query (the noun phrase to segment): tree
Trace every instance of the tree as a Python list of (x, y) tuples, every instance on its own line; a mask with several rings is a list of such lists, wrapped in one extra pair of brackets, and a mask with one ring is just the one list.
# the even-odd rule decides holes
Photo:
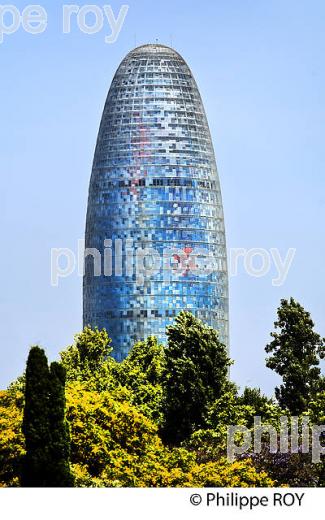
[(269, 404), (273, 404), (272, 400), (266, 396), (262, 394), (260, 388), (255, 388), (245, 387), (242, 395), (238, 398), (240, 403), (244, 405), (248, 405), (254, 407), (255, 411), (257, 415), (262, 415), (264, 410), (265, 406)]
[(48, 362), (44, 350), (36, 346), (30, 350), (27, 362), (26, 373), (25, 396), (25, 403), (23, 421), (23, 432), (25, 437), (26, 453), (23, 466), (22, 475), (22, 486), (27, 487), (43, 487), (47, 485), (47, 471), (50, 457), (49, 453), (50, 443), (50, 427), (48, 414), (49, 406), (49, 373)]
[(22, 477), (22, 487), (62, 487), (71, 486), (73, 482), (69, 467), (69, 438), (67, 426), (65, 419), (65, 369), (57, 363), (52, 363), (49, 370), (47, 358), (43, 349), (36, 346), (31, 348), (27, 362), (25, 388), (25, 403), (23, 419), (23, 431), (25, 439), (26, 453), (23, 464)]
[(152, 336), (143, 341), (139, 342), (135, 344), (127, 356), (113, 371), (115, 375), (116, 383), (121, 385), (129, 391), (129, 400), (130, 404), (135, 405), (144, 415), (152, 420), (157, 424), (161, 424), (163, 419), (163, 390), (162, 383), (165, 365), (165, 354), (164, 347), (158, 343), (157, 338)]
[(220, 397), (227, 384), (228, 367), (231, 363), (225, 346), (219, 340), (217, 331), (205, 325), (190, 313), (182, 311), (175, 320), (175, 324), (167, 328), (168, 346), (166, 350), (166, 365), (164, 385), (165, 391), (165, 420), (162, 432), (163, 439), (169, 444), (177, 444), (190, 436), (193, 431), (204, 427), (206, 422), (206, 415), (210, 405)]
[(113, 360), (110, 356), (112, 349), (110, 345), (111, 341), (105, 329), (99, 331), (96, 327), (94, 330), (89, 327), (85, 327), (83, 331), (75, 336), (75, 343), (60, 353), (61, 361), (67, 372), (67, 381), (80, 379), (82, 381), (94, 379), (94, 374), (98, 375), (102, 370), (106, 368), (107, 361)]
[[(69, 356), (70, 380), (66, 388), (66, 416), (71, 432), (71, 469), (73, 473), (75, 487), (167, 487), (238, 486), (273, 486), (273, 482), (264, 471), (256, 471), (250, 460), (227, 462), (220, 448), (221, 437), (214, 429), (197, 431), (188, 444), (181, 447), (166, 447), (158, 435), (158, 421), (150, 418), (160, 401), (159, 390), (162, 378), (166, 375), (164, 350), (153, 337), (144, 342), (138, 343), (130, 353), (126, 363), (112, 364), (109, 356), (95, 367), (91, 379), (87, 357)], [(37, 387), (38, 403), (41, 399), (40, 393), (47, 394), (42, 407), (38, 407), (38, 412), (47, 423), (50, 434), (47, 440), (43, 438), (41, 453), (45, 448), (48, 455), (46, 468), (42, 465), (39, 469), (39, 474), (43, 481), (40, 485), (53, 486), (70, 485), (68, 458), (69, 452), (65, 413), (65, 371), (61, 364), (53, 363), (48, 371), (44, 351), (33, 351), (31, 357), (37, 353), (42, 362), (42, 372), (48, 379), (48, 386)], [(21, 432), (24, 383), (22, 379), (0, 396), (0, 466), (3, 461), (4, 469), (0, 468), (0, 486), (19, 486), (18, 478), (20, 462), (24, 452), (24, 438)], [(229, 420), (229, 415), (223, 416), (224, 408), (231, 404), (228, 394), (233, 386), (226, 380), (219, 400), (214, 399), (211, 411), (218, 422)], [(92, 345), (99, 343), (101, 332), (97, 331), (95, 337), (91, 334), (83, 337), (83, 341), (89, 339)], [(234, 393), (230, 412), (236, 419), (242, 414), (241, 410), (232, 410), (236, 406)], [(35, 374), (29, 367), (26, 380), (29, 391)], [(94, 384), (94, 380), (100, 380), (98, 390)], [(194, 320), (194, 329), (202, 324)], [(207, 411), (205, 422), (209, 425), (209, 415)], [(150, 402), (150, 393), (153, 389), (152, 402)], [(212, 398), (207, 389), (205, 394)], [(208, 351), (214, 351), (210, 344)]]
[(50, 449), (50, 464), (48, 470), (47, 486), (52, 487), (73, 487), (73, 478), (71, 473), (69, 464), (70, 452), (70, 444), (69, 427), (65, 415), (66, 402), (65, 393), (65, 383), (66, 373), (64, 367), (57, 362), (53, 362), (50, 367), (50, 384), (49, 417), (49, 422), (51, 430)]
[(321, 388), (324, 383), (319, 366), (319, 360), (325, 357), (325, 346), (324, 339), (313, 330), (314, 324), (308, 312), (297, 302), (292, 297), (290, 301), (283, 299), (277, 312), (278, 318), (274, 325), (280, 332), (272, 332), (273, 341), (265, 347), (266, 352), (271, 354), (266, 360), (266, 366), (280, 375), (284, 383), (275, 389), (275, 394), (280, 406), (289, 410), (292, 414), (297, 415), (307, 410), (309, 401)]
[(23, 414), (22, 399), (23, 395), (20, 391), (14, 392), (8, 391), (0, 391), (0, 487), (8, 486), (9, 487), (18, 487), (20, 483), (21, 466), (25, 456), (24, 441), (24, 437), (22, 431), (22, 420)]
[(67, 416), (71, 429), (71, 458), (78, 485), (115, 487), (128, 486), (135, 487), (149, 485), (159, 472), (164, 449), (162, 444), (157, 434), (157, 426), (144, 416), (133, 406), (126, 402), (120, 402), (114, 399), (110, 392), (89, 390), (84, 383), (75, 382), (69, 384), (67, 394)]
[(127, 402), (117, 402), (107, 391), (99, 392), (87, 389), (85, 383), (75, 382), (70, 384), (67, 390), (67, 413), (71, 428), (73, 470), (76, 477), (76, 486), (81, 487), (164, 487), (243, 486), (271, 486), (275, 483), (262, 471), (257, 473), (250, 460), (228, 463), (225, 458), (214, 463), (202, 464), (197, 462), (195, 454), (183, 448), (169, 449), (163, 445), (157, 433), (157, 426)]
[(219, 433), (221, 440), (223, 437), (223, 443), (226, 447), (227, 437), (227, 430), (230, 425), (242, 425), (248, 427), (253, 420), (255, 414), (255, 410), (253, 406), (240, 403), (237, 393), (233, 391), (225, 391), (220, 398), (216, 399), (208, 410), (207, 419), (207, 423), (210, 428)]
[(149, 336), (145, 341), (140, 341), (133, 346), (127, 357), (122, 363), (127, 364), (134, 369), (137, 368), (143, 373), (147, 381), (154, 385), (161, 383), (164, 369), (165, 359), (164, 349), (162, 345), (158, 343), (157, 338), (153, 336)]
[(238, 407), (251, 407), (253, 411), (247, 422), (246, 426), (250, 428), (254, 426), (254, 417), (260, 417), (263, 423), (267, 423), (278, 427), (280, 417), (286, 413), (280, 408), (274, 399), (269, 398), (261, 393), (260, 388), (253, 388), (245, 387), (243, 394), (237, 398), (237, 403)]

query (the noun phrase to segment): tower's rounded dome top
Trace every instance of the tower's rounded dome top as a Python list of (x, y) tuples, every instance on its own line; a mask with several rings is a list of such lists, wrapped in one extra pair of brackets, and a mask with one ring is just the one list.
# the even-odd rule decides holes
[(161, 54), (168, 55), (171, 57), (177, 57), (183, 59), (179, 53), (169, 46), (157, 43), (150, 44), (144, 44), (135, 48), (128, 53), (127, 57), (140, 57), (144, 55), (149, 55), (147, 54), (154, 55)]

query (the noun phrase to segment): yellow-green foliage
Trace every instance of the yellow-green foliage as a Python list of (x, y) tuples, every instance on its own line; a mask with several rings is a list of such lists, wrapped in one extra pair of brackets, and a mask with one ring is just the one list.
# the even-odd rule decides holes
[[(240, 396), (236, 386), (227, 379), (228, 356), (216, 333), (188, 313), (181, 313), (174, 326), (168, 329), (168, 348), (161, 346), (154, 337), (150, 337), (134, 346), (125, 360), (119, 363), (112, 357), (111, 342), (106, 331), (87, 328), (75, 337), (75, 342), (61, 353), (61, 362), (67, 372), (66, 399), (66, 416), (71, 436), (71, 466), (77, 487), (268, 487), (276, 485), (325, 485), (325, 464), (320, 464), (316, 472), (311, 470), (309, 459), (288, 456), (282, 459), (275, 454), (268, 454), (267, 445), (261, 455), (250, 453), (231, 463), (226, 460), (228, 426), (234, 424), (252, 428), (255, 416), (279, 430), (279, 418), (284, 412), (279, 405), (262, 394), (259, 389), (246, 388)], [(24, 376), (0, 394), (0, 487), (20, 485), (21, 462), (25, 452), (22, 426), (24, 391)], [(324, 424), (325, 380), (320, 377), (303, 414), (308, 416), (311, 423)]]
[(163, 394), (161, 379), (164, 366), (164, 354), (162, 345), (158, 345), (156, 337), (150, 337), (144, 342), (140, 342), (134, 345), (126, 359), (119, 364), (111, 355), (110, 340), (105, 330), (93, 330), (86, 327), (83, 332), (75, 336), (75, 343), (61, 353), (61, 360), (67, 372), (67, 380), (85, 382), (88, 388), (98, 391), (109, 391), (113, 396), (127, 401), (133, 405), (147, 417), (160, 424), (162, 420), (162, 408)]
[(86, 468), (86, 479), (90, 475), (97, 480), (93, 482), (105, 485), (124, 485), (133, 486), (138, 485), (139, 477), (138, 468), (146, 458), (150, 459), (162, 446), (158, 436), (156, 426), (127, 402), (120, 402), (114, 399), (108, 391), (98, 392), (89, 390), (81, 383), (74, 383), (69, 386), (67, 392), (67, 417), (70, 424), (71, 438), (71, 459), (77, 465), (77, 478), (80, 473), (80, 467)]
[[(263, 472), (259, 473), (249, 459), (230, 463), (223, 456), (225, 434), (221, 427), (197, 432), (181, 447), (169, 447), (163, 444), (159, 434), (164, 415), (164, 405), (165, 401), (163, 381), (166, 366), (164, 349), (154, 337), (135, 345), (126, 359), (118, 364), (111, 356), (110, 341), (106, 332), (86, 328), (76, 339), (74, 344), (61, 353), (61, 361), (67, 371), (66, 400), (66, 417), (70, 428), (71, 448), (71, 466), (77, 487), (181, 487), (226, 486), (271, 486), (275, 483)], [(16, 384), (12, 385), (8, 391), (0, 393), (0, 486), (18, 486), (21, 460), (24, 453), (24, 440), (21, 429), (22, 420), (24, 381), (22, 377)], [(211, 417), (216, 423), (225, 422), (227, 418), (222, 415), (225, 402), (221, 400), (212, 408)], [(235, 398), (226, 395), (225, 399), (232, 410), (235, 405)], [(236, 421), (246, 411), (234, 410), (234, 417)]]
[[(67, 391), (67, 418), (70, 424), (71, 438), (71, 453), (72, 469), (76, 479), (76, 486), (81, 487), (192, 487), (215, 486), (270, 486), (274, 484), (264, 473), (257, 473), (250, 460), (228, 463), (225, 459), (198, 465), (195, 454), (183, 448), (168, 449), (162, 443), (158, 435), (156, 425), (126, 401), (117, 401), (108, 391), (98, 392), (88, 389), (83, 382), (70, 382)], [(6, 392), (0, 392), (1, 416), (0, 426), (1, 430), (0, 456), (1, 466), (0, 486), (18, 485), (19, 465), (24, 452), (23, 437), (21, 431), (22, 414), (21, 407), (21, 393), (14, 397)]]
[(22, 432), (22, 416), (23, 418), (22, 400), (23, 396), (21, 392), (14, 394), (9, 391), (0, 391), (0, 487), (5, 486), (15, 486), (19, 485), (19, 478), (21, 459), (25, 452), (24, 447), (24, 438)]
[(318, 425), (320, 425), (325, 424), (325, 390), (318, 392), (311, 402), (309, 403), (309, 407), (308, 414), (310, 418), (311, 423)]
[(224, 458), (217, 461), (199, 465), (194, 468), (192, 472), (192, 476), (196, 487), (271, 487), (275, 485), (274, 481), (268, 477), (267, 472), (262, 472), (258, 473), (254, 467), (252, 461), (249, 459), (238, 461), (231, 463), (227, 462)]
[(132, 487), (221, 486), (270, 486), (275, 483), (264, 473), (257, 473), (250, 460), (237, 462), (230, 464), (224, 458), (219, 462), (204, 464), (197, 464), (194, 454), (182, 448), (170, 450), (164, 447), (157, 433), (157, 426), (128, 403), (115, 401), (107, 391), (99, 393), (85, 389), (81, 383), (68, 387), (67, 398), (67, 416), (71, 426), (72, 454), (73, 468), (78, 486), (107, 486), (114, 487), (123, 486)]

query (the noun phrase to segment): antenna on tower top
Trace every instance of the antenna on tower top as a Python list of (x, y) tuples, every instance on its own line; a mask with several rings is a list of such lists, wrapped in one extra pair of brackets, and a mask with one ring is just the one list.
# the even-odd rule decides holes
[(135, 32), (134, 37), (134, 47), (138, 46), (137, 45), (137, 36)]

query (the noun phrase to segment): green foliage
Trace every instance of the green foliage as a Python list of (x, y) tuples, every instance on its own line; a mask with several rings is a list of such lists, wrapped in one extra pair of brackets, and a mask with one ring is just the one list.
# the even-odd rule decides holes
[[(162, 403), (163, 391), (161, 383), (165, 360), (164, 350), (154, 337), (150, 337), (145, 341), (137, 343), (131, 350), (126, 359), (120, 363), (116, 362), (111, 356), (112, 350), (110, 346), (110, 340), (105, 330), (99, 331), (98, 329), (92, 330), (86, 327), (82, 333), (76, 336), (74, 345), (69, 346), (61, 355), (62, 364), (66, 368), (68, 381), (79, 381), (85, 383), (88, 389), (98, 391), (109, 391), (114, 398), (121, 401), (126, 401), (135, 406), (146, 416), (159, 424), (162, 420)], [(87, 345), (89, 345), (89, 356), (87, 356)]]
[(256, 415), (264, 415), (265, 411), (269, 405), (274, 405), (273, 400), (262, 394), (260, 388), (255, 388), (245, 387), (242, 395), (238, 399), (240, 404), (252, 406), (254, 408)]
[(253, 406), (240, 403), (236, 393), (229, 391), (222, 394), (220, 398), (216, 399), (209, 409), (207, 422), (208, 426), (215, 428), (225, 425), (243, 425), (247, 426), (251, 417), (254, 417), (255, 411)]
[(238, 397), (237, 405), (240, 407), (250, 407), (251, 411), (251, 414), (247, 414), (247, 420), (246, 425), (248, 428), (252, 428), (254, 424), (254, 417), (260, 417), (262, 423), (266, 423), (278, 427), (280, 418), (281, 416), (286, 415), (286, 412), (282, 409), (279, 406), (273, 399), (262, 394), (259, 388), (252, 388), (246, 387), (242, 395)]
[(220, 425), (216, 428), (209, 428), (197, 430), (187, 439), (183, 441), (181, 446), (195, 455), (196, 460), (198, 464), (204, 464), (210, 462), (214, 462), (226, 455), (227, 449), (227, 425)]
[(73, 481), (69, 467), (69, 440), (68, 429), (65, 417), (65, 369), (57, 363), (52, 363), (49, 370), (47, 358), (43, 350), (37, 346), (31, 348), (27, 362), (25, 384), (25, 402), (22, 429), (25, 439), (26, 454), (24, 458), (21, 479), (22, 487), (64, 487), (73, 485)]
[(214, 461), (221, 457), (226, 455), (227, 449), (227, 433), (229, 425), (242, 425), (251, 430), (254, 425), (254, 418), (257, 416), (261, 417), (262, 423), (267, 423), (279, 428), (279, 420), (283, 412), (272, 400), (267, 398), (261, 394), (259, 390), (255, 389), (246, 388), (242, 396), (238, 396), (236, 388), (232, 387), (228, 385), (221, 397), (215, 400), (208, 410), (207, 415), (206, 428), (194, 432), (183, 444), (188, 449), (196, 453), (197, 460), (204, 462)]
[(141, 414), (132, 405), (114, 400), (108, 392), (97, 392), (88, 390), (80, 383), (69, 386), (67, 394), (68, 418), (71, 426), (73, 467), (77, 485), (81, 487), (171, 487), (179, 486), (186, 487), (213, 485), (221, 486), (226, 485), (273, 485), (272, 480), (268, 478), (264, 472), (257, 472), (249, 460), (231, 464), (224, 461), (207, 465), (199, 464), (194, 454), (183, 448), (167, 449), (162, 443), (157, 433), (157, 426)]
[(175, 324), (167, 329), (168, 345), (166, 352), (166, 365), (164, 386), (165, 390), (165, 420), (162, 432), (164, 440), (170, 444), (177, 444), (192, 434), (193, 430), (203, 428), (206, 424), (206, 416), (209, 407), (214, 400), (220, 397), (227, 382), (228, 367), (231, 363), (225, 346), (219, 341), (217, 332), (204, 324), (188, 312), (181, 312), (175, 320)]
[(294, 415), (298, 415), (308, 409), (308, 403), (319, 390), (323, 384), (323, 380), (319, 366), (319, 360), (325, 356), (325, 341), (313, 330), (314, 324), (308, 312), (297, 302), (292, 298), (288, 300), (281, 300), (281, 305), (278, 310), (278, 319), (274, 324), (276, 329), (280, 329), (280, 332), (272, 332), (273, 341), (265, 348), (266, 352), (271, 354), (266, 361), (266, 365), (282, 377), (284, 383), (275, 389), (276, 396), (281, 407), (288, 409)]
[(142, 462), (158, 449), (162, 447), (156, 432), (157, 428), (150, 420), (146, 418), (127, 402), (120, 402), (114, 399), (108, 391), (97, 392), (88, 389), (81, 383), (69, 384), (67, 395), (67, 417), (69, 421), (71, 430), (71, 459), (77, 470), (77, 478), (80, 478), (80, 467), (88, 478), (94, 479), (94, 485), (121, 486), (133, 486), (137, 484), (139, 470)]
[(24, 461), (22, 475), (22, 485), (25, 487), (42, 487), (47, 485), (47, 470), (50, 459), (49, 451), (50, 441), (50, 427), (48, 415), (49, 405), (49, 393), (50, 391), (48, 362), (44, 351), (40, 348), (36, 346), (31, 348), (28, 358), (26, 370), (25, 401), (23, 424), (23, 432), (25, 437), (26, 455)]
[(309, 404), (308, 409), (308, 413), (310, 420), (312, 424), (320, 425), (325, 424), (325, 390), (319, 392), (314, 395), (312, 400)]
[(50, 463), (47, 469), (48, 477), (47, 485), (53, 487), (69, 487), (73, 486), (73, 478), (69, 468), (70, 450), (70, 446), (69, 427), (65, 417), (65, 409), (66, 405), (65, 392), (65, 385), (66, 373), (64, 367), (55, 361), (50, 367), (50, 374), (49, 378), (50, 384), (49, 417), (49, 422), (51, 430), (50, 445)]
[(115, 378), (117, 383), (125, 388), (130, 392), (129, 397), (130, 404), (134, 405), (146, 416), (151, 419), (157, 424), (161, 424), (163, 419), (163, 388), (162, 384), (165, 365), (165, 354), (163, 346), (158, 343), (156, 337), (150, 337), (145, 341), (139, 342), (133, 347), (125, 360), (121, 362), (115, 370)]
[[(323, 390), (314, 395), (314, 396), (308, 407), (308, 414), (311, 424), (318, 425), (325, 425), (325, 390)], [(317, 466), (318, 470), (319, 478), (318, 486), (325, 487), (325, 460), (323, 459)], [(325, 436), (323, 433), (322, 439), (323, 437), (322, 445), (325, 446)]]
[(116, 363), (110, 355), (112, 351), (110, 345), (111, 341), (105, 329), (100, 331), (96, 328), (93, 330), (86, 326), (81, 333), (75, 336), (75, 342), (60, 354), (62, 364), (66, 370), (66, 376), (67, 382), (72, 381), (88, 381), (100, 389), (100, 386), (104, 381), (107, 386), (109, 383), (110, 365)]
[(128, 365), (134, 369), (137, 368), (145, 375), (147, 381), (154, 385), (161, 383), (165, 365), (165, 355), (163, 346), (157, 342), (157, 338), (151, 336), (145, 341), (136, 343), (123, 363)]
[(25, 444), (22, 429), (23, 409), (22, 405), (23, 399), (23, 395), (21, 391), (14, 392), (10, 390), (6, 391), (0, 391), (0, 487), (8, 486), (9, 487), (16, 487), (20, 485), (20, 478), (22, 464), (25, 454)]
[[(23, 466), (23, 485), (94, 487), (226, 487), (252, 487), (282, 485), (313, 486), (325, 484), (325, 463), (312, 465), (308, 454), (271, 454), (264, 442), (261, 454), (249, 452), (232, 462), (225, 460), (228, 425), (243, 425), (251, 430), (256, 416), (279, 431), (279, 418), (295, 408), (288, 406), (288, 399), (293, 399), (293, 393), (280, 391), (278, 398), (285, 397), (286, 411), (255, 388), (245, 388), (240, 396), (235, 385), (228, 380), (229, 359), (225, 346), (220, 343), (217, 333), (186, 312), (182, 312), (168, 331), (168, 344), (166, 348), (151, 337), (134, 345), (126, 359), (119, 364), (113, 358), (107, 331), (87, 328), (76, 336), (74, 344), (61, 353), (61, 363), (52, 363), (49, 370), (45, 352), (37, 347), (32, 347), (28, 360), (26, 374), (0, 393), (0, 486), (19, 486)], [(267, 360), (282, 375), (286, 391), (300, 372), (303, 376), (300, 387), (309, 390), (302, 395), (309, 398), (308, 409), (302, 413), (308, 416), (311, 423), (325, 424), (325, 384), (318, 368), (319, 358), (323, 356), (323, 341), (312, 330), (312, 322), (300, 306), (292, 300), (281, 305), (284, 310), (279, 319), (280, 334), (273, 334), (272, 356)], [(298, 366), (301, 360), (304, 371)]]
[(250, 459), (229, 463), (224, 457), (215, 462), (210, 462), (197, 466), (193, 471), (193, 479), (196, 487), (271, 487), (275, 485), (275, 482), (269, 477), (265, 471), (258, 472)]

